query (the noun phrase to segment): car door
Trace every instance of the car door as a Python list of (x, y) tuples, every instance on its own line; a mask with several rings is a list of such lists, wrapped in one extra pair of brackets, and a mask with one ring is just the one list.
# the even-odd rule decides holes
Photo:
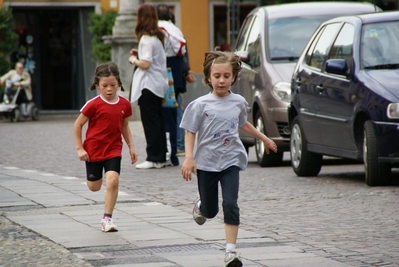
[(325, 98), (324, 94), (320, 90), (320, 84), (322, 84), (325, 76), (322, 72), (322, 68), (334, 39), (336, 33), (342, 25), (339, 23), (335, 23), (327, 25), (320, 29), (317, 35), (313, 38), (313, 42), (308, 51), (305, 57), (301, 68), (294, 78), (294, 80), (299, 86), (298, 100), (300, 104), (300, 112), (302, 127), (308, 142), (314, 144), (323, 144), (323, 137), (319, 129), (320, 121), (319, 113), (321, 108), (323, 107), (323, 102)]
[[(353, 54), (352, 56), (355, 29), (353, 25), (345, 23), (339, 32), (329, 52), (328, 60), (340, 59), (345, 61), (347, 66), (347, 75), (343, 75), (325, 72), (324, 73), (318, 84), (319, 95), (322, 100), (318, 106), (320, 127), (322, 133), (323, 144), (330, 147), (348, 150), (352, 150), (356, 149), (356, 145), (353, 134), (353, 118), (354, 102), (356, 101), (355, 92), (355, 84), (351, 80), (351, 75), (353, 71)], [(325, 63), (323, 69), (325, 70)]]
[[(243, 30), (240, 34), (237, 44), (237, 49), (236, 53), (240, 55), (242, 59), (242, 69), (236, 83), (231, 90), (243, 96), (248, 103), (247, 113), (248, 121), (253, 124), (253, 116), (254, 118), (253, 109), (254, 97), (256, 85), (255, 86), (256, 75), (259, 71), (260, 63), (260, 22), (258, 16), (255, 15), (248, 18), (243, 26)], [(240, 136), (248, 138), (253, 138), (242, 132), (240, 132)]]

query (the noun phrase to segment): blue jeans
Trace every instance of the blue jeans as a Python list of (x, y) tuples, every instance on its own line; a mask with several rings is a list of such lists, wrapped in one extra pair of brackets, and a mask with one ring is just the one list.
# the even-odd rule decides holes
[(182, 103), (182, 99), (181, 94), (178, 94), (177, 99), (179, 107), (177, 109), (177, 128), (178, 126), (177, 133), (177, 150), (185, 150), (185, 130), (182, 128), (180, 128), (180, 124), (182, 119), (183, 112)]

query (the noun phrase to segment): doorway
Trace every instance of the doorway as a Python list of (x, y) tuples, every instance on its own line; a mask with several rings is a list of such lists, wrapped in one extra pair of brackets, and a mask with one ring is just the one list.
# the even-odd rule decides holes
[(45, 110), (64, 110), (79, 109), (85, 103), (87, 96), (84, 88), (88, 88), (87, 79), (84, 74), (93, 71), (95, 63), (91, 61), (90, 56), (91, 43), (90, 42), (90, 34), (87, 34), (87, 26), (83, 25), (87, 22), (88, 14), (94, 10), (90, 8), (84, 10), (77, 8), (50, 8), (25, 9), (14, 8), (13, 12), (16, 23), (16, 29), (19, 36), (18, 50), (14, 54), (11, 61), (21, 61), (25, 62), (25, 66), (31, 74), (32, 82), (33, 100), (40, 109)]

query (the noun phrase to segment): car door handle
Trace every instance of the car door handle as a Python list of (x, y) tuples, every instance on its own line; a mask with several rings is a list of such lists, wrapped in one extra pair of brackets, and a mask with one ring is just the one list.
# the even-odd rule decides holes
[(317, 85), (319, 86), (316, 86), (316, 88), (319, 94), (323, 93), (324, 89), (325, 88), (321, 85)]
[(295, 79), (295, 83), (299, 86), (301, 86), (302, 82), (300, 78), (296, 78), (298, 79)]

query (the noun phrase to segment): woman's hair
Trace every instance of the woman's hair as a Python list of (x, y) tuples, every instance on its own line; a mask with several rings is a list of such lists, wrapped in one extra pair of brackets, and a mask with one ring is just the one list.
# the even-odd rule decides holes
[(239, 73), (242, 67), (241, 66), (241, 61), (239, 57), (235, 53), (231, 52), (220, 51), (216, 49), (215, 51), (206, 52), (205, 55), (205, 59), (203, 65), (203, 71), (204, 75), (203, 82), (204, 84), (209, 86), (213, 90), (212, 85), (209, 79), (211, 71), (211, 67), (215, 64), (219, 64), (228, 63), (231, 65), (234, 78), (231, 85), (235, 85), (234, 84)]
[(137, 13), (137, 22), (135, 30), (135, 33), (138, 41), (141, 41), (140, 40), (143, 35), (156, 36), (162, 43), (163, 45), (164, 41), (164, 35), (158, 26), (158, 17), (156, 8), (153, 5), (149, 4), (143, 4), (139, 6)]
[(95, 90), (100, 81), (100, 79), (104, 77), (115, 76), (116, 79), (123, 92), (124, 90), (121, 80), (120, 79), (120, 75), (118, 66), (114, 63), (112, 62), (108, 62), (110, 63), (105, 63), (101, 64), (96, 67), (95, 72), (93, 79), (93, 83), (89, 88), (90, 92), (91, 91)]

